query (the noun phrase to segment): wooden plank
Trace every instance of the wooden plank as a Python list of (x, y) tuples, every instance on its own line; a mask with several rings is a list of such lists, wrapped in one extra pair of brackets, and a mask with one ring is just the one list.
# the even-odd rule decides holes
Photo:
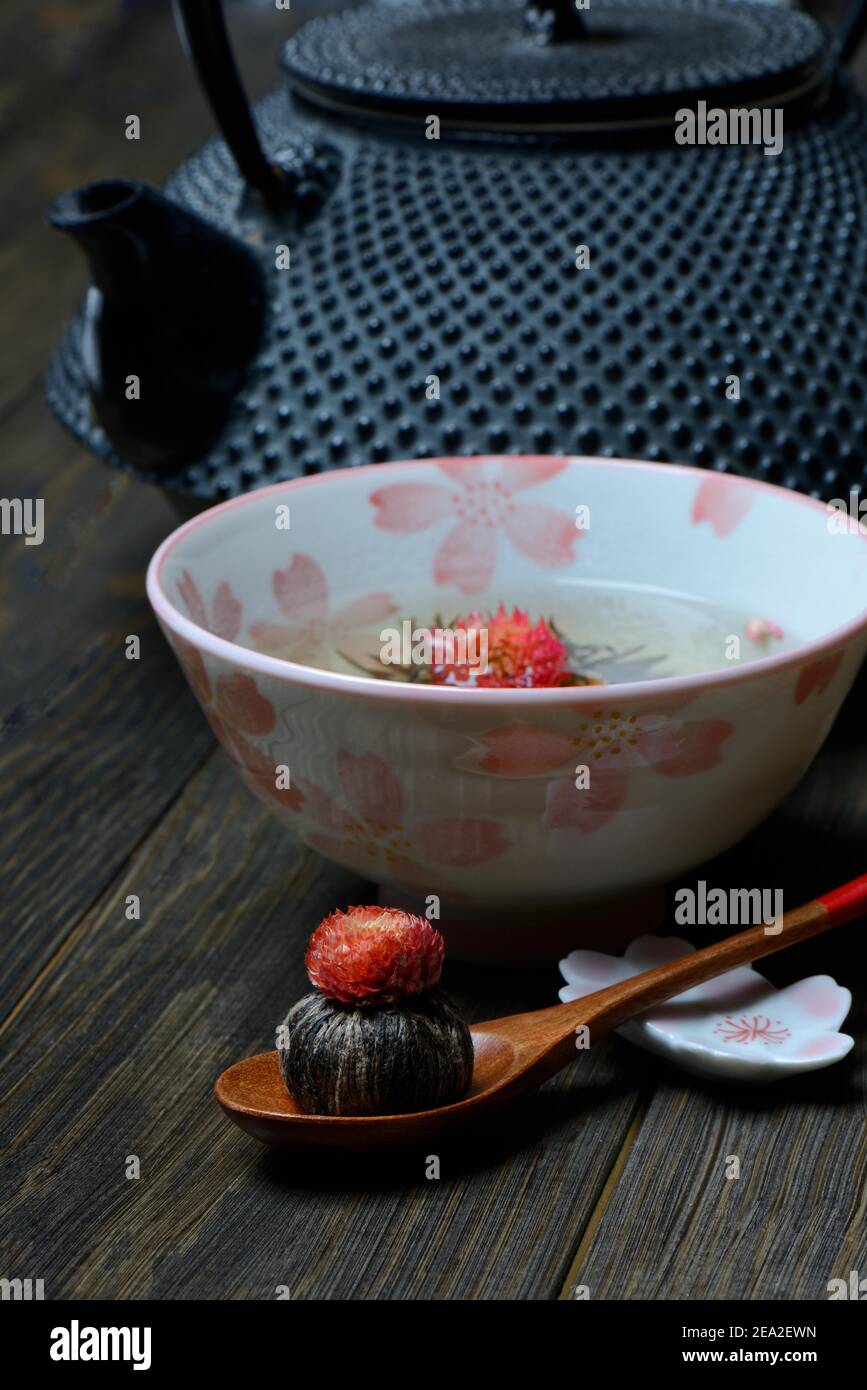
[[(761, 1299), (811, 1300), (827, 1298), (828, 1281), (865, 1268), (867, 1240), (863, 1210), (863, 1174), (867, 1160), (867, 1132), (862, 1119), (866, 1053), (862, 1042), (854, 1063), (752, 1094), (706, 1083), (684, 1085), (680, 1077), (665, 1081), (657, 1090), (591, 1243), (570, 1272), (567, 1296), (573, 1296), (576, 1285), (587, 1285), (593, 1299)], [(725, 1168), (732, 1154), (741, 1160), (741, 1178), (728, 1180)], [(863, 1038), (863, 1011), (856, 1024)], [(845, 978), (835, 960), (831, 968)]]
[[(605, 1048), (474, 1139), (440, 1151), (442, 1178), (426, 1180), (423, 1154), (328, 1164), (277, 1159), (229, 1124), (209, 1093), (214, 1076), (231, 1060), (268, 1046), (282, 1011), (306, 988), (301, 958), (306, 935), (328, 909), (365, 898), (365, 886), (307, 851), (241, 787), (222, 755), (208, 762), (76, 935), (75, 944), (40, 980), (8, 1030), (1, 1081), (8, 1173), (0, 1206), (3, 1269), (28, 1268), (46, 1280), (46, 1298), (273, 1298), (282, 1283), (297, 1297), (424, 1298), (554, 1297), (635, 1108), (635, 1076), (624, 1077)], [(554, 998), (556, 974), (451, 967), (446, 984), (472, 1017), (538, 1005)], [(122, 905), (128, 892), (141, 898), (142, 922), (126, 922)], [(123, 1163), (131, 1153), (141, 1158), (142, 1178), (126, 1180)]]
[(181, 685), (171, 657), (159, 647), (159, 635), (152, 631), (148, 678), (143, 680), (124, 660), (119, 644), (97, 641), (82, 649), (76, 664), (56, 674), (60, 691), (51, 690), (44, 702), (24, 703), (10, 713), (0, 745), (0, 992), (0, 1017), (29, 984), (84, 911), (115, 876), (147, 829), (155, 822), (211, 746), (210, 734)]
[[(607, 1193), (565, 1282), (563, 1297), (573, 1297), (577, 1285), (587, 1285), (593, 1298), (626, 1299), (823, 1299), (830, 1279), (867, 1269), (867, 1222), (864, 1218), (863, 1178), (867, 1157), (864, 1097), (867, 1092), (867, 1004), (862, 993), (867, 971), (867, 933), (863, 922), (858, 922), (761, 964), (760, 970), (779, 987), (811, 974), (829, 974), (854, 991), (855, 1003), (843, 1030), (856, 1037), (856, 1048), (842, 1064), (766, 1087), (730, 1086), (690, 1078), (661, 1062), (651, 1064), (659, 1081), (616, 1183)], [(867, 671), (856, 686), (826, 748), (803, 783), (774, 817), (738, 848), (698, 874), (714, 886), (783, 886), (789, 907), (864, 871), (867, 840), (867, 758), (862, 719)], [(726, 1179), (726, 1161), (731, 1154), (741, 1159), (741, 1178)], [(678, 933), (697, 940), (697, 934), (681, 928)]]
[[(144, 596), (144, 570), (149, 555), (175, 522), (166, 499), (122, 480), (112, 483), (100, 465), (76, 455), (43, 413), (17, 436), (13, 421), (0, 431), (0, 450), (17, 438), (17, 467), (28, 469), (45, 503), (45, 540), (41, 546), (26, 546), (21, 538), (0, 537), (0, 1017), (32, 980), (81, 915), (96, 899), (211, 748), (210, 734), (157, 627)], [(125, 658), (125, 636), (141, 638), (141, 660)]]

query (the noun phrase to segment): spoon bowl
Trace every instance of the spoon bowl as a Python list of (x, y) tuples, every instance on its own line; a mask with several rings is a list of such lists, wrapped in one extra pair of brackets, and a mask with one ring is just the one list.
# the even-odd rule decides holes
[(277, 1051), (260, 1053), (240, 1061), (222, 1073), (215, 1084), (215, 1095), (226, 1114), (244, 1131), (267, 1145), (279, 1149), (367, 1151), (381, 1150), (428, 1141), (465, 1119), (476, 1118), (484, 1109), (492, 1110), (507, 1099), (503, 1083), (514, 1066), (514, 1050), (508, 1041), (487, 1031), (489, 1024), (478, 1024), (471, 1028), (475, 1056), (473, 1076), (469, 1091), (457, 1102), (430, 1110), (394, 1115), (332, 1117), (305, 1113), (283, 1085)]
[(482, 1022), (471, 1027), (475, 1057), (471, 1087), (460, 1100), (445, 1106), (405, 1114), (337, 1117), (304, 1113), (283, 1084), (276, 1052), (261, 1053), (232, 1065), (216, 1080), (215, 1095), (226, 1114), (248, 1134), (273, 1147), (292, 1150), (373, 1151), (426, 1142), (468, 1121), (480, 1118), (541, 1084), (606, 1033), (662, 1001), (735, 968), (848, 922), (867, 910), (867, 874), (786, 914), (778, 930), (759, 925), (571, 1002), (538, 1011)]

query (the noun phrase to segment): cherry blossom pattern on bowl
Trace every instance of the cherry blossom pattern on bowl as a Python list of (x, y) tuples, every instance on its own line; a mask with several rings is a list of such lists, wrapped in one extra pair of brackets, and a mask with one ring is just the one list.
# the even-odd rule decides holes
[[(573, 729), (567, 733), (528, 724), (515, 724), (483, 732), (476, 739), (477, 750), (464, 763), (492, 776), (510, 778), (548, 778), (543, 824), (550, 830), (573, 830), (585, 836), (599, 830), (617, 815), (627, 796), (632, 771), (652, 771), (669, 778), (694, 777), (721, 764), (723, 743), (735, 732), (732, 724), (723, 720), (697, 720), (680, 713), (691, 698), (682, 696), (643, 704), (630, 701), (623, 710), (607, 707), (576, 710)], [(576, 796), (572, 776), (555, 776), (567, 772), (578, 759), (593, 774), (584, 796)]]
[(433, 554), (433, 578), (438, 585), (452, 583), (464, 594), (479, 590), (490, 582), (495, 570), (498, 536), (536, 566), (550, 570), (566, 569), (574, 560), (574, 549), (580, 537), (573, 515), (540, 501), (527, 499), (525, 493), (564, 471), (566, 459), (544, 456), (499, 460), (479, 458), (434, 460), (443, 482), (400, 481), (377, 487), (370, 495), (377, 526), (387, 532), (413, 534), (433, 528), (438, 532), (445, 528)]
[[(762, 1083), (829, 1066), (849, 1054), (854, 1039), (838, 1031), (851, 1006), (852, 994), (827, 975), (812, 976), (778, 990), (752, 966), (743, 966), (689, 990), (618, 1029), (620, 1035), (644, 1049), (664, 1056), (687, 1071), (720, 1079)], [(633, 942), (621, 958), (590, 950), (573, 950), (559, 965), (566, 983), (558, 993), (563, 1002), (574, 1000), (694, 951), (695, 947), (682, 938), (643, 936)]]
[(371, 877), (385, 871), (394, 883), (422, 888), (430, 881), (431, 865), (471, 870), (496, 858), (512, 847), (495, 819), (454, 815), (408, 819), (405, 794), (400, 778), (378, 755), (368, 752), (360, 756), (341, 749), (334, 760), (342, 796), (334, 798), (318, 786), (305, 789), (314, 828), (305, 833), (305, 842), (336, 862)]

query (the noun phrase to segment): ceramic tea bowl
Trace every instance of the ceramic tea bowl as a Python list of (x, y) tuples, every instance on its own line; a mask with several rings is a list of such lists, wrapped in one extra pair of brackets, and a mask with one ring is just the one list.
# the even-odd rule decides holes
[[(582, 941), (581, 921), (605, 921), (606, 905), (672, 880), (742, 838), (792, 789), (820, 747), (867, 649), (867, 539), (855, 521), (842, 525), (823, 503), (766, 484), (669, 465), (548, 456), (421, 460), (350, 469), (269, 487), (216, 507), (175, 530), (154, 555), (148, 574), (149, 599), (214, 732), (249, 788), (311, 848), (373, 880), (383, 901), (422, 904), (435, 894), (453, 953), (464, 949), (455, 924), (473, 922), (473, 941), (463, 953), (502, 959), (552, 950), (543, 923), (564, 917), (568, 945)], [(359, 670), (381, 634), (407, 617), (424, 626), (495, 608), (500, 601), (540, 617), (556, 611), (579, 646), (586, 631), (618, 645), (620, 630), (654, 662), (646, 673), (617, 657), (607, 685), (477, 689), (378, 679)], [(336, 651), (348, 659), (341, 669), (325, 669)]]

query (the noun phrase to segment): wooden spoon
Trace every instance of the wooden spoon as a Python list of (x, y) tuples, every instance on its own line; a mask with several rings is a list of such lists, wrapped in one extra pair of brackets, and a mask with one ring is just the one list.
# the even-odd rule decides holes
[(632, 1017), (698, 984), (847, 922), (867, 910), (867, 879), (865, 875), (786, 914), (777, 933), (758, 926), (569, 1003), (472, 1025), (475, 1059), (471, 1088), (461, 1100), (435, 1109), (405, 1114), (363, 1117), (331, 1117), (303, 1113), (283, 1086), (276, 1052), (258, 1054), (233, 1065), (220, 1075), (214, 1087), (217, 1101), (236, 1124), (262, 1142), (278, 1148), (361, 1151), (428, 1142), (461, 1123), (484, 1116), (544, 1082), (577, 1057), (575, 1029), (586, 1024), (591, 1044)]

